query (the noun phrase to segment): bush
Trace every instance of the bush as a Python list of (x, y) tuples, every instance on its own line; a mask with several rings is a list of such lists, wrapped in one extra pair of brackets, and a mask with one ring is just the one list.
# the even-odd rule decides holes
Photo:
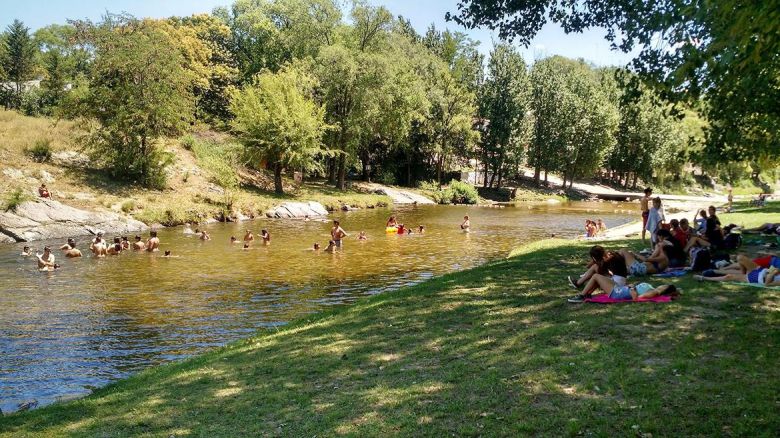
[(180, 140), (181, 145), (187, 150), (192, 151), (194, 146), (196, 142), (195, 138), (191, 135), (184, 135)]
[(419, 188), (433, 200), (439, 204), (477, 204), (479, 196), (476, 188), (468, 183), (461, 182), (453, 179), (446, 188), (440, 189), (437, 183), (432, 181), (419, 183)]
[(32, 199), (32, 197), (25, 193), (21, 188), (17, 188), (11, 192), (6, 195), (4, 202), (4, 207), (5, 211), (15, 211), (18, 206), (27, 201)]
[(25, 150), (27, 154), (33, 161), (41, 163), (51, 160), (52, 154), (51, 141), (48, 139), (39, 139), (35, 141), (33, 146)]
[(376, 177), (376, 181), (382, 184), (387, 185), (396, 185), (396, 180), (394, 172), (392, 169), (383, 169)]
[(121, 204), (121, 209), (124, 213), (128, 213), (132, 212), (135, 208), (136, 204), (134, 200), (130, 199), (125, 201)]
[(200, 167), (208, 173), (210, 181), (226, 189), (235, 188), (239, 186), (239, 181), (236, 168), (242, 148), (238, 143), (218, 143), (210, 141), (203, 141), (192, 139), (190, 145)]
[(22, 93), (20, 104), (20, 109), (22, 113), (28, 116), (36, 116), (45, 115), (49, 112), (45, 104), (45, 96), (43, 90), (38, 88), (34, 88)]

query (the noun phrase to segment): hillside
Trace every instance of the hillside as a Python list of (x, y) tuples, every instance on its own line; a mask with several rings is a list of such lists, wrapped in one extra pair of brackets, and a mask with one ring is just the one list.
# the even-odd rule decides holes
[[(242, 215), (251, 217), (261, 215), (271, 207), (286, 200), (315, 200), (332, 210), (347, 205), (355, 207), (382, 206), (390, 202), (389, 198), (358, 189), (342, 192), (331, 188), (321, 182), (306, 182), (298, 185), (287, 179), (284, 196), (274, 195), (272, 187), (272, 179), (265, 173), (252, 170), (229, 161), (227, 151), (237, 147), (228, 135), (207, 131), (197, 132), (179, 139), (166, 139), (161, 145), (173, 157), (173, 163), (168, 169), (167, 187), (163, 190), (149, 190), (127, 182), (112, 180), (105, 171), (96, 169), (82, 152), (77, 140), (79, 131), (73, 122), (23, 116), (15, 112), (0, 110), (0, 171), (7, 182), (0, 190), (0, 196), (5, 201), (14, 190), (21, 189), (30, 197), (36, 196), (38, 185), (46, 182), (54, 198), (74, 207), (95, 211), (112, 211), (123, 212), (148, 224), (175, 225), (190, 221), (194, 222), (226, 216), (234, 217)], [(50, 149), (52, 157), (41, 162), (35, 159), (30, 150), (36, 148), (46, 149), (46, 144)], [(236, 188), (227, 190), (232, 184)]]

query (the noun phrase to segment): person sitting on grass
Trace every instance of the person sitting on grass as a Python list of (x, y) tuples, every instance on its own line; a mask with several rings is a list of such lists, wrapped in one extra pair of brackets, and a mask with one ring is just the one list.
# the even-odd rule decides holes
[(708, 213), (703, 234), (704, 235), (692, 237), (689, 241), (685, 248), (685, 252), (688, 253), (692, 247), (702, 247), (706, 248), (710, 247), (719, 248), (723, 248), (723, 240), (724, 236), (720, 221), (716, 214), (716, 209), (713, 205), (708, 208)]
[(697, 215), (692, 219), (695, 227), (694, 232), (699, 235), (703, 234), (706, 228), (707, 214), (706, 210), (702, 209), (697, 212)]
[(658, 287), (654, 287), (646, 283), (642, 283), (634, 285), (620, 285), (614, 282), (610, 277), (599, 274), (594, 274), (592, 278), (586, 284), (582, 292), (566, 300), (571, 303), (581, 303), (590, 298), (595, 291), (599, 289), (609, 294), (609, 298), (617, 300), (636, 300), (640, 298), (645, 299), (663, 295), (668, 295), (674, 297), (680, 296), (680, 291), (673, 285), (663, 285)]
[(707, 281), (728, 282), (728, 281), (739, 282), (762, 285), (763, 286), (780, 286), (780, 269), (774, 267), (766, 268), (759, 267), (746, 273), (731, 273), (714, 277), (709, 277), (701, 275), (694, 276), (694, 278), (700, 281), (707, 280)]
[(681, 228), (681, 224), (679, 220), (675, 219), (670, 219), (670, 232), (672, 236), (683, 248), (686, 246), (688, 239), (688, 234)]
[(659, 244), (662, 248), (663, 252), (668, 260), (669, 265), (667, 266), (677, 268), (686, 266), (687, 254), (684, 250), (684, 245), (680, 243), (680, 241), (673, 236), (671, 230), (659, 229), (656, 234), (659, 240)]
[(595, 274), (610, 275), (614, 282), (621, 285), (625, 285), (628, 274), (626, 264), (622, 255), (612, 251), (606, 251), (602, 246), (596, 245), (590, 249), (589, 254), (591, 258), (587, 265), (587, 271), (575, 280), (571, 275), (567, 277), (568, 282), (573, 288), (578, 289)]

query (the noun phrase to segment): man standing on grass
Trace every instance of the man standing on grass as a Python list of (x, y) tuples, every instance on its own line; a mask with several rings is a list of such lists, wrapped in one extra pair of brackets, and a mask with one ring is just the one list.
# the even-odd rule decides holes
[(331, 230), (331, 236), (336, 248), (342, 248), (342, 242), (343, 238), (347, 237), (347, 234), (340, 225), (340, 223), (338, 220), (334, 220), (333, 223), (334, 225)]
[(646, 228), (648, 220), (649, 214), (649, 204), (653, 193), (652, 189), (648, 187), (644, 191), (644, 197), (640, 198), (640, 204), (642, 219), (642, 242), (645, 243), (646, 241)]

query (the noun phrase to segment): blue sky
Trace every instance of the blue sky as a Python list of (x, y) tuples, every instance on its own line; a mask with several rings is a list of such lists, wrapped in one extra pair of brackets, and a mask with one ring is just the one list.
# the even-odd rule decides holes
[[(0, 28), (4, 29), (16, 18), (21, 19), (29, 28), (36, 29), (52, 23), (64, 23), (66, 19), (83, 18), (97, 20), (106, 12), (127, 12), (139, 17), (166, 17), (174, 15), (189, 15), (195, 13), (209, 12), (216, 6), (230, 5), (231, 0), (31, 0), (0, 0)], [(619, 52), (611, 51), (602, 30), (593, 30), (582, 34), (566, 35), (558, 26), (547, 24), (528, 48), (521, 48), (525, 58), (529, 63), (534, 59), (557, 54), (573, 58), (582, 58), (598, 65), (625, 65), (631, 57)], [(438, 27), (462, 31), (481, 42), (481, 49), (486, 55), (492, 46), (492, 41), (499, 38), (488, 30), (466, 30), (444, 20), (446, 11), (456, 12), (457, 0), (368, 0), (373, 4), (383, 4), (395, 15), (401, 14), (408, 18), (419, 32), (423, 32), (433, 22)]]

